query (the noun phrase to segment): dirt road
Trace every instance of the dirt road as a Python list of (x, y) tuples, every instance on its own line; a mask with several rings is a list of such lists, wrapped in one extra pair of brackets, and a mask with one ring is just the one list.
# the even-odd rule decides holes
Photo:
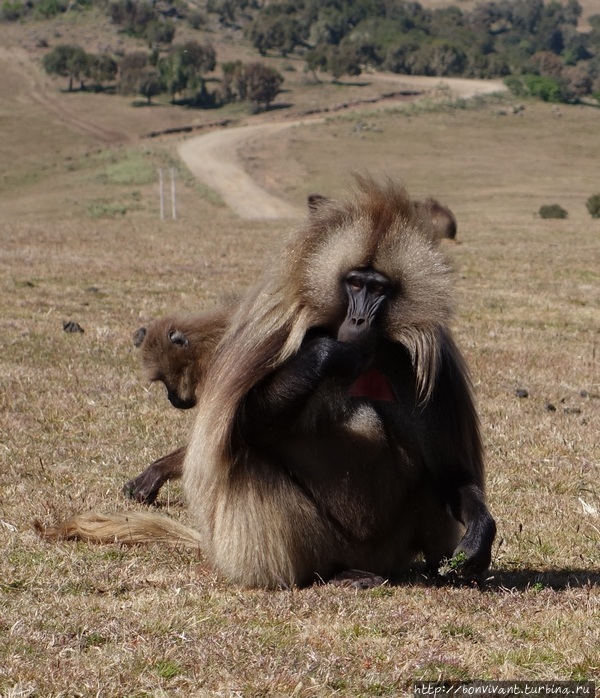
[(182, 142), (178, 148), (179, 155), (194, 176), (211, 188), (218, 192), (228, 206), (244, 219), (294, 218), (300, 214), (299, 210), (279, 197), (273, 196), (257, 185), (253, 179), (246, 173), (236, 153), (240, 145), (252, 138), (276, 133), (301, 122), (300, 121), (286, 122), (282, 121), (251, 125), (215, 131)]
[[(270, 135), (303, 123), (318, 123), (324, 119), (319, 117), (311, 117), (303, 120), (270, 122), (216, 131), (183, 141), (178, 148), (179, 155), (190, 170), (199, 180), (220, 194), (227, 205), (235, 211), (240, 218), (249, 220), (298, 217), (302, 212), (281, 198), (272, 195), (260, 187), (244, 169), (238, 154), (241, 144), (253, 138)], [(370, 80), (389, 83), (396, 89), (406, 88), (430, 92), (444, 88), (457, 97), (470, 98), (476, 95), (505, 91), (505, 86), (499, 81), (411, 76), (400, 76), (376, 73), (369, 76)], [(370, 104), (369, 109), (376, 107)]]

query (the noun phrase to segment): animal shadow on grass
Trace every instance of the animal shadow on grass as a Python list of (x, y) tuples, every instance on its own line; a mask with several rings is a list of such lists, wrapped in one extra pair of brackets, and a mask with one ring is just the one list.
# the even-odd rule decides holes
[(559, 569), (554, 568), (546, 569), (525, 568), (520, 570), (492, 569), (486, 586), (491, 590), (514, 589), (520, 591), (532, 588), (541, 589), (549, 588), (555, 591), (560, 591), (569, 588), (596, 587), (600, 586), (600, 571), (571, 568)]
[(560, 591), (570, 588), (600, 587), (600, 571), (571, 568), (560, 569), (556, 568), (540, 569), (536, 568), (506, 569), (492, 567), (480, 580), (474, 581), (466, 580), (452, 573), (445, 576), (436, 576), (424, 574), (422, 570), (413, 569), (400, 579), (394, 580), (393, 585), (412, 584), (427, 586), (474, 586), (483, 591), (492, 592), (511, 590), (520, 591), (549, 589)]

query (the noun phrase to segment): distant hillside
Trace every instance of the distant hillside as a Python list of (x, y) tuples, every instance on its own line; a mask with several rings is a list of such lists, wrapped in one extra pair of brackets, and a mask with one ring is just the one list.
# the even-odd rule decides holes
[[(284, 77), (258, 67), (232, 63), (214, 50), (213, 42), (226, 38), (243, 41), (254, 50), (256, 57), (298, 57), (315, 78), (325, 73), (334, 78), (360, 75), (366, 68), (412, 75), (479, 78), (506, 78), (510, 89), (518, 95), (533, 95), (548, 101), (576, 102), (584, 98), (600, 99), (600, 14), (588, 14), (592, 5), (586, 3), (585, 32), (581, 24), (585, 6), (578, 0), (501, 0), (486, 2), (459, 2), (459, 6), (439, 1), (390, 3), (383, 0), (209, 0), (193, 3), (182, 0), (80, 0), (75, 5), (72, 0), (2, 0), (0, 18), (4, 23), (38, 21), (70, 12), (99, 12), (120, 36), (136, 39), (146, 48), (132, 57), (125, 48), (106, 57), (106, 50), (84, 56), (71, 45), (71, 55), (53, 55), (45, 61), (48, 72), (68, 77), (70, 86), (77, 83), (103, 89), (116, 81), (117, 90), (139, 94), (149, 101), (158, 94), (169, 93), (173, 101), (211, 108), (229, 102), (249, 99), (258, 108), (267, 106), (277, 93)], [(217, 91), (206, 88), (205, 75), (218, 64), (222, 67), (222, 83)]]

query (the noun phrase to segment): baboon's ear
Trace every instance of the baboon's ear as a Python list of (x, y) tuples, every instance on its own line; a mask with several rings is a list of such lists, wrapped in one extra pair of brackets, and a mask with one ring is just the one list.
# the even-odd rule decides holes
[(325, 202), (329, 201), (328, 197), (326, 197), (318, 193), (310, 193), (307, 198), (309, 213), (312, 213), (318, 210)]
[(145, 327), (140, 327), (133, 335), (133, 342), (136, 347), (140, 347), (146, 335), (147, 331)]
[(185, 334), (178, 330), (172, 330), (168, 333), (168, 337), (171, 342), (176, 345), (187, 349), (189, 343), (188, 339)]

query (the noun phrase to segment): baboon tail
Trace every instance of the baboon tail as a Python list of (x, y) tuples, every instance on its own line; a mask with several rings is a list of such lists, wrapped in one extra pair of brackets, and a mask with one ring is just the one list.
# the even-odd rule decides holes
[(159, 514), (140, 512), (105, 514), (94, 512), (87, 512), (72, 517), (53, 526), (46, 527), (36, 519), (34, 526), (43, 539), (52, 540), (76, 539), (101, 543), (119, 542), (128, 544), (158, 542), (174, 546), (182, 546), (190, 548), (200, 548), (202, 541), (200, 534), (191, 528)]

